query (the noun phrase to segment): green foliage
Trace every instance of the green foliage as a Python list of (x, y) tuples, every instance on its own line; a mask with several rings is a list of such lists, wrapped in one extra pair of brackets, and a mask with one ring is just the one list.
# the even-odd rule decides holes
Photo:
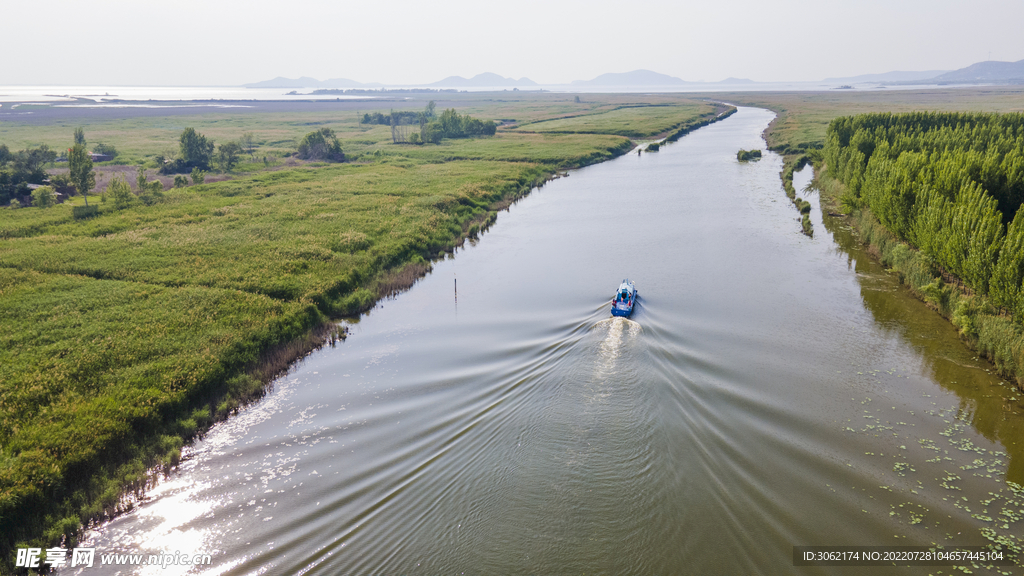
[(138, 197), (145, 205), (152, 205), (165, 197), (163, 188), (163, 184), (159, 181), (153, 181), (148, 183), (140, 189)]
[(182, 188), (188, 186), (188, 178), (182, 175), (175, 175), (174, 179), (173, 188)]
[(493, 136), (496, 132), (496, 126), (493, 121), (484, 121), (465, 115), (459, 115), (455, 109), (448, 109), (441, 114), (437, 121), (440, 126), (441, 133), (443, 138), (459, 138), (477, 136)]
[(383, 114), (379, 112), (365, 113), (360, 122), (363, 124), (382, 125), (389, 126), (393, 123), (400, 125), (409, 125), (419, 123), (422, 113), (413, 111), (400, 111), (398, 112), (392, 111), (388, 114)]
[(204, 184), (206, 172), (197, 167), (193, 168), (190, 175), (193, 185), (199, 185)]
[(217, 152), (217, 163), (221, 170), (225, 172), (232, 170), (239, 160), (238, 156), (242, 151), (242, 147), (236, 142), (231, 141), (218, 146)]
[(420, 139), (425, 143), (439, 144), (443, 138), (443, 132), (439, 123), (435, 121), (427, 123), (421, 126)]
[(32, 191), (32, 205), (41, 208), (48, 208), (56, 204), (56, 197), (52, 188), (48, 186), (42, 186)]
[(737, 154), (737, 160), (741, 162), (749, 161), (754, 160), (752, 161), (760, 160), (762, 156), (761, 150), (757, 149), (750, 150), (746, 150), (740, 149)]
[(656, 152), (660, 150), (660, 144), (657, 142), (653, 142), (649, 144), (648, 144), (645, 149), (646, 152)]
[(130, 206), (135, 197), (131, 190), (130, 185), (122, 173), (114, 176), (108, 185), (105, 193), (113, 200), (115, 209), (121, 210)]
[(93, 152), (99, 154), (109, 155), (111, 158), (115, 158), (117, 156), (117, 152), (116, 148), (112, 145), (101, 143), (97, 143), (93, 148)]
[(80, 145), (84, 147), (86, 145), (86, 141), (83, 128), (78, 127), (74, 129), (74, 145)]
[(53, 162), (56, 158), (56, 153), (44, 145), (39, 147), (22, 150), (12, 154), (4, 144), (0, 149), (0, 204), (5, 204), (20, 196), (26, 196), (31, 194), (27, 184), (42, 184), (47, 177), (44, 167), (48, 163)]
[(345, 157), (342, 151), (340, 142), (332, 129), (326, 127), (305, 135), (298, 145), (298, 157), (302, 159), (311, 160), (327, 160), (339, 162), (343, 162)]
[(17, 200), (11, 200), (9, 206), (12, 209), (17, 209), (21, 207), (21, 203)]
[(95, 173), (93, 169), (93, 163), (84, 143), (80, 144), (76, 144), (68, 153), (69, 177), (71, 182), (79, 194), (83, 195), (86, 205), (88, 205), (87, 193), (95, 186)]
[(179, 140), (180, 159), (179, 160), (182, 169), (197, 168), (204, 170), (209, 170), (212, 159), (214, 150), (214, 142), (201, 135), (193, 128), (186, 128), (182, 133)]
[(72, 214), (74, 219), (79, 220), (91, 218), (98, 215), (98, 207), (94, 205), (86, 205), (82, 206), (72, 206)]
[[(822, 155), (831, 175), (847, 186), (843, 204), (852, 207), (864, 205), (898, 238), (911, 243), (945, 269), (964, 280), (981, 295), (990, 294), (997, 304), (1012, 310), (1019, 317), (1024, 317), (1024, 304), (1020, 298), (1024, 259), (1022, 222), (1016, 217), (1009, 223), (1007, 214), (1018, 214), (1024, 201), (1024, 114), (939, 113), (912, 113), (908, 114), (868, 114), (834, 119), (829, 126)], [(972, 325), (964, 324), (972, 335)]]
[(392, 110), (387, 115), (379, 112), (365, 113), (360, 121), (361, 124), (382, 125), (388, 126), (401, 125), (410, 125), (418, 123), (422, 125), (437, 117), (435, 111), (436, 105), (434, 101), (430, 101), (421, 112), (409, 111), (402, 111), (396, 112)]
[(50, 176), (50, 184), (53, 188), (55, 192), (61, 193), (67, 196), (74, 196), (77, 192), (68, 174), (59, 174)]

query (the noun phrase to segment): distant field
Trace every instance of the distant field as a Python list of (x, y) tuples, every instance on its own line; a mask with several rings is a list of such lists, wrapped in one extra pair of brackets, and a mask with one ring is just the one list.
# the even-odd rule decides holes
[(551, 120), (543, 120), (519, 125), (518, 130), (525, 131), (547, 133), (599, 134), (613, 134), (640, 138), (657, 136), (678, 127), (696, 117), (714, 114), (715, 108), (712, 104), (699, 102), (681, 104), (646, 106), (642, 112), (632, 107)]
[[(396, 283), (394, 276), (426, 268), (427, 263), (495, 219), (497, 210), (558, 170), (595, 163), (629, 151), (633, 141), (620, 134), (533, 133), (501, 130), (493, 137), (446, 140), (439, 145), (392, 144), (390, 127), (359, 124), (363, 112), (391, 110), (391, 101), (383, 108), (292, 103), (267, 111), (154, 114), (153, 109), (75, 110), (73, 119), (61, 119), (60, 110), (37, 108), (20, 124), (14, 114), (0, 120), (0, 141), (15, 150), (44, 143), (59, 150), (71, 145), (73, 128), (83, 127), (88, 142), (114, 145), (122, 154), (116, 162), (144, 163), (155, 169), (154, 155), (177, 150), (180, 131), (189, 126), (219, 143), (254, 132), (260, 161), (244, 163), (223, 181), (169, 190), (151, 206), (138, 201), (121, 210), (91, 194), (101, 211), (95, 219), (74, 220), (71, 205), (0, 211), (0, 394), (0, 552), (9, 561), (18, 541), (46, 547), (77, 531), (81, 522), (115, 511), (122, 490), (144, 485), (147, 465), (176, 463), (182, 444), (260, 389), (253, 370), (269, 353), (308, 334), (327, 319), (364, 310)], [(687, 96), (589, 96), (578, 104), (572, 94), (460, 95), (443, 103), (477, 118), (534, 121), (577, 115), (565, 125), (646, 135), (665, 133), (714, 109)], [(308, 163), (289, 157), (302, 135), (322, 127), (334, 129), (352, 162), (341, 164)], [(427, 100), (401, 104), (420, 110)], [(594, 114), (601, 118), (588, 123), (581, 114)], [(262, 156), (277, 158), (265, 168)]]
[[(184, 108), (167, 109), (167, 116), (156, 115), (162, 111), (149, 108), (92, 108), (74, 109), (74, 118), (62, 114), (67, 108), (21, 106), (16, 110), (33, 113), (29, 115), (0, 116), (0, 141), (13, 150), (45, 144), (59, 150), (70, 146), (74, 128), (83, 127), (90, 146), (98, 143), (113, 144), (122, 156), (118, 162), (142, 163), (157, 155), (176, 151), (181, 131), (190, 126), (218, 143), (236, 139), (244, 132), (252, 132), (260, 146), (259, 155), (280, 155), (294, 150), (299, 139), (309, 131), (322, 127), (332, 128), (344, 142), (346, 153), (360, 153), (390, 144), (390, 130), (388, 126), (365, 125), (358, 123), (364, 112), (423, 109), (430, 95), (404, 101), (388, 101), (264, 103), (254, 104), (252, 109)], [(632, 95), (587, 95), (577, 104), (574, 95), (534, 94), (499, 96), (493, 94), (447, 96), (436, 101), (438, 111), (451, 107), (475, 117), (528, 123), (571, 115), (589, 114), (610, 111), (617, 107), (656, 104), (677, 104), (675, 112), (648, 110), (616, 114), (618, 127), (633, 122), (645, 127), (640, 131), (667, 130), (703, 104), (688, 96), (658, 95), (639, 97)], [(566, 131), (596, 134), (618, 134), (622, 131), (603, 132), (591, 129)]]

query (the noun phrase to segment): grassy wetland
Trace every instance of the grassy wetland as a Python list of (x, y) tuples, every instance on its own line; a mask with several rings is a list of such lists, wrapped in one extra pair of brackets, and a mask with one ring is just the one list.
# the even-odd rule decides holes
[[(156, 171), (156, 156), (172, 154), (183, 128), (190, 127), (219, 143), (253, 132), (257, 148), (216, 182), (166, 190), (156, 202), (134, 201), (120, 209), (94, 195), (107, 184), (103, 177), (89, 199), (100, 207), (97, 217), (77, 221), (69, 203), (48, 208), (0, 208), (0, 311), (5, 328), (0, 337), (0, 551), (8, 562), (15, 546), (73, 543), (82, 525), (123, 511), (148, 483), (154, 467), (176, 465), (182, 446), (246, 401), (259, 396), (266, 382), (292, 359), (334, 337), (330, 319), (366, 311), (379, 298), (410, 283), (437, 259), (493, 221), (499, 210), (561, 170), (591, 164), (623, 154), (634, 146), (631, 138), (667, 136), (716, 117), (725, 108), (682, 96), (594, 96), (579, 104), (570, 96), (537, 94), (507, 98), (490, 95), (461, 96), (438, 104), (480, 118), (504, 122), (494, 137), (447, 140), (438, 145), (392, 145), (390, 127), (359, 124), (362, 112), (422, 106), (424, 102), (317, 104), (265, 111), (258, 108), (198, 113), (168, 109), (168, 114), (101, 111), (68, 119), (42, 106), (25, 121), (0, 122), (0, 141), (13, 150), (46, 144), (57, 151), (68, 148), (74, 127), (82, 127), (89, 142), (115, 146), (119, 156), (109, 164), (133, 164)], [(299, 161), (292, 155), (301, 136), (325, 126), (337, 133), (349, 162), (339, 164)]]

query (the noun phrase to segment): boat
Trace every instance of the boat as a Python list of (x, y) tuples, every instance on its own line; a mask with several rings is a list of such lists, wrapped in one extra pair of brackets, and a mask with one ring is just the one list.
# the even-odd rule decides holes
[(628, 279), (624, 279), (618, 289), (612, 303), (611, 312), (613, 316), (628, 317), (633, 311), (638, 293), (633, 282)]

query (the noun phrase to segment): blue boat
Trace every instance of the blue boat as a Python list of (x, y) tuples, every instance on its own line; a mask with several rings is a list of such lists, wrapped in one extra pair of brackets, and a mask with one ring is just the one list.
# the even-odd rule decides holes
[(612, 303), (611, 312), (613, 316), (628, 317), (633, 311), (638, 293), (633, 282), (628, 279), (624, 279), (617, 291)]

